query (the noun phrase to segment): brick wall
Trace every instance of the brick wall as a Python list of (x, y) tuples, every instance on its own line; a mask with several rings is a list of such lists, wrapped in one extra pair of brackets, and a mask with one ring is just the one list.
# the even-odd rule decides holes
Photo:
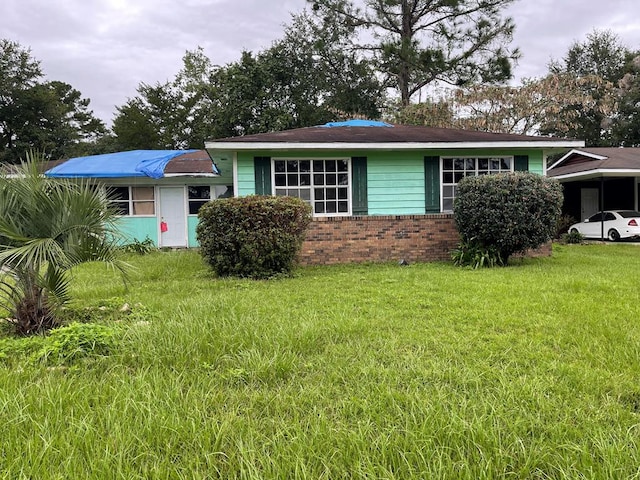
[(458, 235), (452, 214), (436, 214), (428, 215), (374, 216), (334, 217), (314, 218), (310, 226), (299, 257), (302, 265), (371, 262), (397, 261), (404, 259), (410, 262), (420, 262), (442, 260), (450, 260), (450, 252), (458, 244)]

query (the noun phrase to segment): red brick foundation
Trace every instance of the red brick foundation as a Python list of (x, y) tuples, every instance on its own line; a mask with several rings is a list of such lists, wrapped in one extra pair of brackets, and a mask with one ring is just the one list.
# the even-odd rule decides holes
[[(435, 214), (429, 215), (377, 216), (331, 217), (313, 218), (299, 256), (301, 265), (352, 263), (399, 261), (403, 259), (410, 262), (446, 261), (451, 260), (451, 251), (458, 245), (459, 237), (452, 214)], [(551, 256), (551, 242), (537, 249), (526, 253), (526, 257)]]
[(378, 216), (333, 217), (314, 218), (310, 226), (299, 257), (302, 265), (398, 261), (402, 259), (411, 262), (420, 262), (444, 260), (450, 260), (450, 253), (456, 246), (459, 239), (452, 214), (435, 214), (429, 215)]

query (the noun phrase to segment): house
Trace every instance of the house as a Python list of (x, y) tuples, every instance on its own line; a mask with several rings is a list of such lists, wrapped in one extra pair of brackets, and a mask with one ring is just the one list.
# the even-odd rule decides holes
[(127, 241), (142, 241), (148, 238), (161, 247), (197, 247), (195, 231), (198, 209), (209, 200), (233, 195), (231, 163), (215, 165), (205, 150), (137, 150), (132, 151), (73, 158), (62, 162), (45, 171), (46, 176), (57, 178), (83, 178), (95, 183), (108, 190), (114, 199), (114, 203), (121, 212), (120, 225)]
[(548, 155), (584, 145), (581, 141), (529, 136), (413, 126), (394, 125), (380, 122), (354, 120), (292, 130), (207, 141), (204, 145), (216, 163), (232, 164), (234, 194), (238, 196), (256, 194), (296, 196), (312, 204), (314, 218), (301, 253), (301, 261), (306, 264), (398, 260), (419, 261), (448, 259), (458, 240), (452, 213), (457, 183), (465, 176), (517, 171), (529, 171), (545, 175)]
[(580, 221), (601, 210), (613, 210), (617, 209), (636, 210), (640, 207), (638, 191), (638, 184), (640, 180), (640, 148), (590, 147), (571, 150), (548, 169), (548, 175), (559, 180), (563, 185), (565, 198), (563, 209), (564, 213), (571, 216)]

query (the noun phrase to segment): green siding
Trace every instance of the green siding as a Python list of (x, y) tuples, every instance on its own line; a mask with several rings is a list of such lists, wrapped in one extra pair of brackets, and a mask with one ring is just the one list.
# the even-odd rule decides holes
[(199, 246), (198, 242), (196, 238), (196, 228), (199, 222), (197, 215), (190, 215), (187, 217), (188, 239), (188, 247), (197, 247)]
[(425, 213), (436, 213), (440, 212), (440, 158), (436, 156), (424, 156), (425, 180)]
[(156, 217), (130, 217), (120, 217), (117, 222), (117, 226), (124, 237), (123, 243), (130, 243), (135, 240), (139, 241), (143, 241), (148, 237), (158, 246), (158, 225)]
[[(344, 158), (367, 157), (367, 215), (398, 215), (431, 213), (439, 211), (440, 196), (439, 157), (445, 156), (528, 156), (529, 171), (543, 175), (543, 151), (536, 149), (521, 149), (513, 150), (503, 149), (476, 149), (393, 151), (369, 151), (365, 150), (347, 151), (316, 151), (298, 152), (290, 150), (268, 152), (272, 158)], [(265, 152), (264, 151), (237, 152), (237, 194), (241, 196), (256, 194), (256, 177), (253, 158), (264, 156)], [(438, 182), (437, 189), (433, 190), (426, 184), (427, 174), (425, 158), (438, 158)], [(433, 159), (427, 168), (435, 168)], [(430, 176), (436, 172), (431, 170)], [(437, 210), (434, 210), (437, 201)]]
[(255, 176), (254, 155), (242, 152), (238, 154), (237, 163), (237, 180), (236, 191), (238, 196), (244, 196), (256, 194)]
[(368, 215), (368, 193), (367, 170), (367, 157), (353, 157), (351, 166), (352, 170), (352, 215)]
[(425, 195), (423, 154), (417, 152), (376, 152), (368, 155), (368, 177), (369, 215), (397, 215), (424, 214), (424, 199)]

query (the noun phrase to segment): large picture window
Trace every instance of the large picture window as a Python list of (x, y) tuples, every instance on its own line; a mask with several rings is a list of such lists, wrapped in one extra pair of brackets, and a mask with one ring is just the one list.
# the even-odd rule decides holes
[(110, 186), (107, 190), (111, 202), (117, 209), (120, 215), (127, 216), (134, 216), (155, 215), (155, 195), (154, 187), (135, 187), (131, 186), (119, 187)]
[(454, 157), (446, 157), (442, 159), (442, 210), (446, 212), (453, 211), (453, 205), (456, 194), (457, 186), (458, 182), (466, 176), (473, 176), (502, 173), (513, 171), (513, 157), (480, 157), (476, 158)]
[(305, 159), (293, 160), (273, 159), (274, 193), (278, 196), (291, 196), (299, 198), (309, 203), (312, 207), (315, 215), (324, 216), (350, 215), (351, 210), (350, 191), (350, 159)]

